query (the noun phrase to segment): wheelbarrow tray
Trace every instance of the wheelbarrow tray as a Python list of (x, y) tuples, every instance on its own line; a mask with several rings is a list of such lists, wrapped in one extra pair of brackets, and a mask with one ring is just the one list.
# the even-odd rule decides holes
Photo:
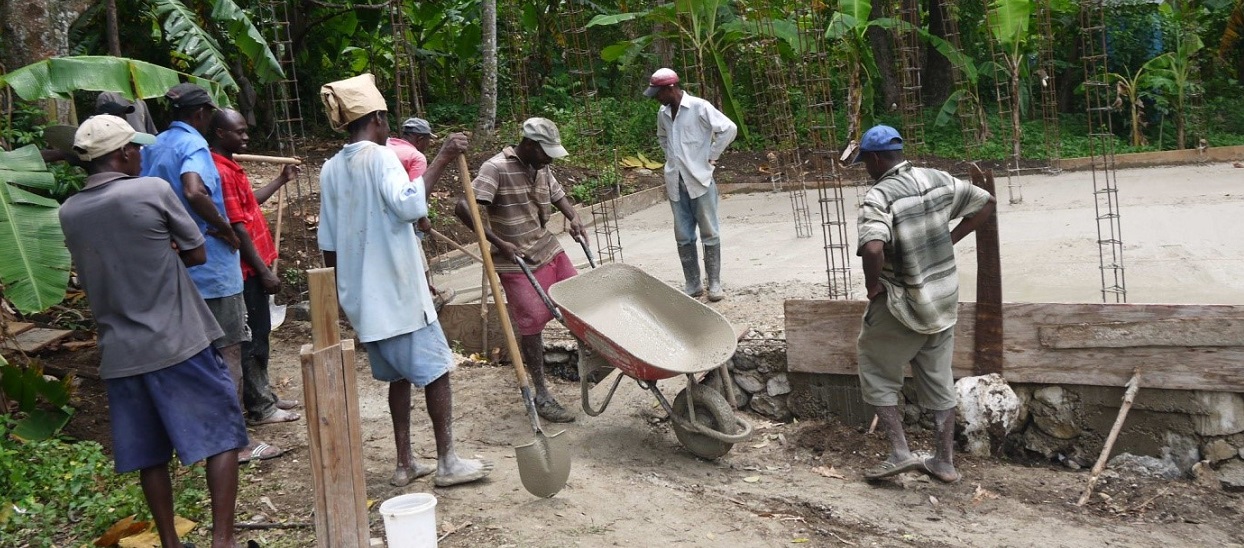
[(631, 265), (610, 263), (559, 282), (550, 288), (549, 296), (562, 312), (568, 329), (609, 362), (628, 376), (644, 381), (654, 381), (683, 374), (704, 372), (720, 366), (735, 353), (737, 342), (732, 326), (720, 313)]

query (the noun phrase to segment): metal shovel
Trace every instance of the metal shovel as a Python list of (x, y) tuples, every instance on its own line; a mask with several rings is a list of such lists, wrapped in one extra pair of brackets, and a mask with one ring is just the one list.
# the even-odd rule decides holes
[(514, 365), (523, 401), (530, 419), (535, 437), (532, 443), (514, 446), (522, 485), (532, 494), (543, 498), (552, 497), (565, 486), (571, 467), (570, 443), (563, 431), (548, 435), (542, 430), (533, 395), (530, 382), (506, 307), (500, 282), (494, 266), (481, 219), (477, 209), (468, 166), (465, 156), (459, 156), (458, 161), (464, 191), (480, 249), (480, 253), (493, 295), (497, 296), (495, 303), (511, 359)]

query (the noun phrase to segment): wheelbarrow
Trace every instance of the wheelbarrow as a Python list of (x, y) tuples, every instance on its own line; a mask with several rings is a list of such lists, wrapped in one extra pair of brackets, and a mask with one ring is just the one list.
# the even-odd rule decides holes
[[(604, 413), (623, 377), (635, 380), (640, 387), (651, 392), (669, 416), (678, 441), (692, 453), (710, 461), (729, 452), (734, 444), (749, 439), (753, 425), (734, 413), (734, 386), (727, 366), (736, 349), (737, 339), (732, 327), (721, 314), (633, 266), (619, 263), (607, 264), (554, 284), (546, 294), (526, 264), (518, 263), (555, 318), (580, 340), (579, 371), (582, 409), (591, 417)], [(592, 405), (589, 391), (593, 374), (611, 366), (620, 371), (599, 407)], [(687, 387), (678, 393), (671, 405), (657, 385), (657, 381), (681, 375), (686, 376)], [(718, 369), (724, 395), (696, 377)], [(590, 260), (592, 255), (584, 242), (579, 240)]]

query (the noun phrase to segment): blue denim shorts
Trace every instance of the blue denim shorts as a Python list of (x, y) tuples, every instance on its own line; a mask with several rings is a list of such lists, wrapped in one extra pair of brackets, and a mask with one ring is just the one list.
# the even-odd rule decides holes
[(377, 341), (363, 343), (367, 351), (373, 377), (377, 380), (385, 382), (394, 382), (404, 379), (419, 387), (425, 387), (453, 369), (456, 363), (438, 320), (416, 331)]
[(249, 442), (234, 382), (216, 348), (210, 346), (183, 362), (149, 373), (106, 380), (115, 458), (116, 472), (123, 473), (168, 463), (174, 450), (183, 464), (191, 464), (220, 453), (245, 447)]

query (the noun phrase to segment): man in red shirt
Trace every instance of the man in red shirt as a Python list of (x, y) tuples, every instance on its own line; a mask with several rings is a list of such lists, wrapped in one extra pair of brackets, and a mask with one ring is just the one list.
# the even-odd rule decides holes
[[(411, 181), (421, 177), (427, 169), (428, 164), (424, 151), (428, 149), (433, 139), (437, 137), (432, 131), (429, 122), (423, 118), (412, 117), (403, 122), (400, 137), (387, 139), (386, 146), (395, 153)], [(438, 288), (433, 285), (426, 253), (421, 246), (424, 253), (425, 274), (430, 290), (434, 297), (434, 307), (438, 312), (455, 297), (456, 291), (451, 288)], [(430, 218), (422, 217), (416, 223), (417, 233), (421, 240), (433, 230)]]
[(289, 411), (298, 402), (281, 400), (274, 394), (269, 384), (268, 374), (270, 318), (268, 295), (280, 292), (280, 279), (270, 268), (278, 254), (266, 220), (259, 206), (299, 173), (300, 167), (287, 164), (279, 175), (267, 185), (255, 191), (246, 173), (232, 158), (246, 149), (249, 138), (245, 119), (237, 111), (225, 109), (214, 114), (209, 132), (213, 160), (222, 177), (222, 190), (227, 215), (240, 242), (241, 266), (244, 281), (243, 294), (247, 309), (247, 323), (252, 335), (250, 343), (242, 343), (243, 400), (248, 422), (252, 425), (270, 424), (298, 420), (300, 414)]

